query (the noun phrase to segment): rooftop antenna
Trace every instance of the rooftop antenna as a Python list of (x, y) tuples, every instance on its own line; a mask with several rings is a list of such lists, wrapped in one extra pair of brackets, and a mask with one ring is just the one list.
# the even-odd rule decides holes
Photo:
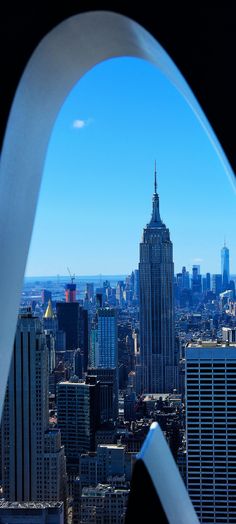
[(154, 178), (154, 194), (158, 193), (157, 192), (157, 182), (156, 173), (157, 175), (156, 170), (156, 161), (155, 159), (155, 163)]

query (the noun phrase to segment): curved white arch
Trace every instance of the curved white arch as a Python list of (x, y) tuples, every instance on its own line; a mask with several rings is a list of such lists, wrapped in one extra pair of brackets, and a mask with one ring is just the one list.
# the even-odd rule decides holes
[(59, 110), (68, 94), (76, 82), (96, 64), (113, 57), (130, 56), (145, 59), (159, 68), (180, 91), (192, 108), (211, 140), (227, 172), (231, 175), (231, 169), (221, 147), (199, 105), (186, 82), (168, 55), (153, 37), (143, 28), (135, 22), (122, 15), (100, 11), (86, 13), (74, 16), (64, 21), (50, 32), (38, 45), (27, 65), (16, 92), (9, 118), (3, 147), (0, 171), (0, 228), (1, 250), (0, 293), (0, 352), (2, 365), (1, 370), (0, 395), (0, 413), (1, 413), (9, 367), (22, 285), (45, 158), (53, 125)]

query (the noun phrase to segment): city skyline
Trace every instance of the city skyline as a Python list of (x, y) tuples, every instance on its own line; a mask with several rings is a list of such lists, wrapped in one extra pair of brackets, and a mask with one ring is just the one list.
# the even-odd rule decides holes
[(164, 221), (168, 222), (174, 246), (175, 273), (180, 271), (183, 264), (189, 268), (194, 264), (201, 263), (203, 272), (220, 273), (220, 259), (219, 252), (223, 245), (224, 236), (231, 253), (231, 273), (236, 273), (235, 261), (236, 255), (233, 226), (236, 217), (235, 194), (211, 143), (187, 104), (173, 86), (154, 67), (141, 60), (124, 58), (107, 61), (91, 70), (74, 88), (59, 113), (49, 146), (41, 192), (26, 274), (39, 275), (65, 274), (68, 265), (75, 274), (87, 275), (96, 273), (111, 274), (127, 274), (137, 266), (140, 233), (148, 212), (148, 203), (152, 193), (152, 175), (155, 157), (157, 161), (158, 181), (162, 204), (161, 211)]
[[(236, 303), (235, 184), (234, 175), (206, 117), (184, 79), (188, 77), (234, 166), (234, 156), (226, 140), (231, 111), (230, 84), (221, 109), (219, 102), (227, 74), (227, 49), (232, 44), (228, 21), (225, 27), (225, 45), (221, 48), (213, 37), (220, 27), (224, 34), (224, 18), (205, 9), (201, 12), (196, 34), (178, 8), (170, 31), (166, 33), (160, 16), (160, 42), (133, 21), (114, 13), (83, 12), (60, 24), (61, 14), (57, 9), (58, 26), (41, 41), (25, 70), (14, 99), (3, 149), (3, 192), (12, 203), (4, 213), (6, 226), (3, 230), (3, 273), (4, 278), (1, 338), (3, 342), (2, 395), (3, 411), (0, 429), (0, 522), (63, 524), (129, 524), (139, 515), (140, 522), (151, 521), (155, 513), (161, 521), (201, 523), (234, 523), (236, 518), (236, 415)], [(34, 182), (43, 178), (36, 211)], [(74, 84), (64, 103), (60, 96), (73, 77)], [(35, 213), (36, 218), (24, 277), (24, 265)], [(77, 84), (88, 56), (91, 69)], [(128, 53), (144, 57), (151, 61), (122, 56), (126, 48)], [(168, 41), (168, 51), (177, 63), (167, 59), (165, 33)], [(108, 36), (108, 55), (118, 57), (100, 62), (106, 54)], [(209, 40), (207, 36), (211, 25), (215, 27)], [(179, 48), (178, 33), (185, 38)], [(26, 36), (29, 32), (20, 13)], [(48, 122), (52, 138), (46, 133)], [(167, 73), (173, 84), (159, 70)], [(43, 153), (45, 165), (39, 163)]]

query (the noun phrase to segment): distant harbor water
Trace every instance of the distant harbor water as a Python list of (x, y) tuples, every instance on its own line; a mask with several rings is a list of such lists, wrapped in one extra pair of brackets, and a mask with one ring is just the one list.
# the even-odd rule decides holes
[[(63, 286), (67, 283), (71, 282), (71, 277), (68, 275), (57, 275), (55, 276), (25, 276), (24, 281), (24, 287), (49, 288), (59, 288)], [(98, 275), (91, 275), (75, 276), (74, 281), (76, 284), (78, 289), (85, 287), (86, 283), (93, 283), (95, 288), (103, 287), (103, 284), (106, 280), (109, 281), (111, 286), (115, 287), (118, 281), (126, 280), (127, 275), (106, 275), (100, 274)]]

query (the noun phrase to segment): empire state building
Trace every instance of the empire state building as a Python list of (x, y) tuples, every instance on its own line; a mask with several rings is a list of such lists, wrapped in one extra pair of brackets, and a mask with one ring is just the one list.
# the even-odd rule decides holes
[(159, 205), (159, 197), (157, 193), (156, 172), (155, 168), (154, 192), (152, 202), (152, 214), (151, 219), (144, 229), (142, 241), (140, 245), (140, 260), (139, 267), (140, 289), (140, 348), (142, 368), (142, 386), (143, 392), (150, 393), (171, 392), (175, 386), (174, 345), (174, 316), (173, 289), (174, 273), (172, 244), (168, 229), (160, 218)]

